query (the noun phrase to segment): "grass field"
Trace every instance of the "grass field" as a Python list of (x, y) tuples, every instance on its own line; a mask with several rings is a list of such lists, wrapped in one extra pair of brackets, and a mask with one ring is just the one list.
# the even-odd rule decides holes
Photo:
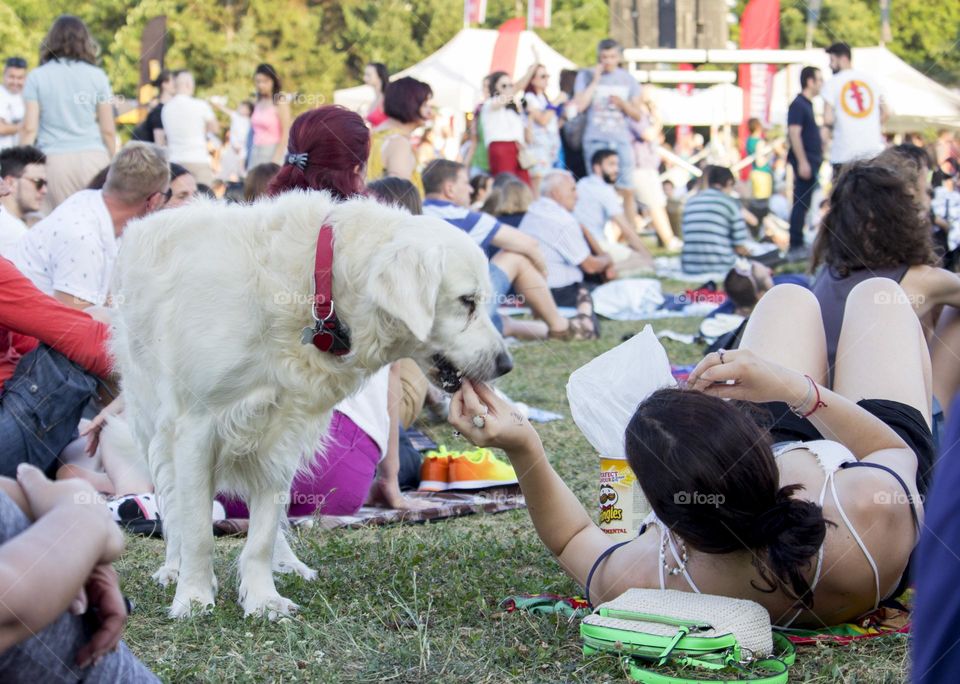
[[(221, 586), (214, 613), (179, 623), (165, 616), (174, 589), (161, 590), (149, 578), (162, 561), (163, 547), (159, 540), (131, 538), (119, 566), (124, 590), (138, 605), (126, 633), (131, 649), (166, 682), (628, 682), (618, 660), (610, 657), (583, 659), (576, 625), (560, 618), (507, 614), (498, 608), (499, 600), (511, 594), (549, 592), (570, 595), (580, 593), (540, 543), (524, 510), (495, 515), (472, 516), (434, 524), (325, 532), (305, 529), (291, 540), (300, 558), (319, 571), (319, 579), (311, 583), (286, 576), (279, 578), (279, 591), (302, 606), (298, 616), (276, 622), (243, 618), (237, 602), (235, 564), (243, 540), (221, 539), (216, 542), (216, 568)], [(601, 341), (523, 345), (515, 350), (516, 369), (500, 385), (513, 399), (563, 413), (567, 419), (538, 427), (553, 465), (592, 513), (596, 501), (597, 458), (569, 417), (564, 386), (570, 372), (644, 326), (640, 323), (605, 323)], [(823, 682), (904, 682), (907, 677), (907, 642), (899, 636), (848, 647), (821, 646), (801, 649), (790, 681)], [(666, 342), (673, 363), (693, 363), (699, 358), (700, 348)], [(437, 441), (454, 448), (466, 445), (454, 439), (448, 426), (423, 427)], [(698, 321), (671, 319), (654, 322), (654, 327), (693, 333)]]

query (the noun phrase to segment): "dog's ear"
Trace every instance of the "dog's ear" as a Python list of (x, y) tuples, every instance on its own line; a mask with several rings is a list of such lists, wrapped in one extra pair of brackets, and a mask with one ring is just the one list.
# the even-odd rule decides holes
[(428, 246), (408, 238), (398, 238), (380, 248), (374, 256), (371, 268), (368, 292), (374, 303), (386, 312), (399, 320), (422, 342), (426, 341), (432, 330), (444, 266), (444, 249), (438, 245)]

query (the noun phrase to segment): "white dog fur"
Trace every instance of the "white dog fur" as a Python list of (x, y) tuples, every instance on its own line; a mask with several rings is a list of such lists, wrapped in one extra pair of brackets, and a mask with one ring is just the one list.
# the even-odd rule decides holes
[[(146, 456), (159, 497), (166, 541), (166, 560), (154, 576), (161, 584), (178, 583), (170, 615), (181, 618), (213, 604), (216, 590), (210, 510), (215, 491), (233, 492), (245, 498), (250, 512), (249, 535), (239, 560), (240, 598), (245, 614), (286, 615), (297, 606), (276, 591), (272, 571), (294, 572), (309, 580), (317, 574), (295, 557), (281, 528), (287, 494), (301, 459), (312, 457), (335, 404), (356, 390), (364, 378), (394, 360), (411, 356), (429, 373), (434, 354), (440, 353), (470, 379), (489, 380), (509, 370), (510, 361), (503, 341), (485, 312), (490, 286), (485, 256), (467, 235), (438, 219), (413, 215), (360, 198), (336, 204), (326, 193), (292, 193), (248, 207), (205, 202), (151, 215), (127, 227), (116, 267), (114, 289), (118, 306), (112, 345), (126, 401), (126, 415), (138, 446)], [(325, 222), (334, 228), (333, 296), (337, 313), (351, 332), (352, 352), (337, 358), (301, 342), (301, 329), (312, 324), (313, 269), (318, 231)]]

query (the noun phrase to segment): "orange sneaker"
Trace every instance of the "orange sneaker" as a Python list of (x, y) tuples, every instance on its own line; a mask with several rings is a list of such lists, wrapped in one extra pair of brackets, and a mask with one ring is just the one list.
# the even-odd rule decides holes
[(445, 445), (441, 445), (437, 451), (429, 451), (424, 456), (421, 467), (421, 480), (418, 490), (431, 492), (446, 491), (449, 487), (449, 477), (450, 461), (456, 454), (447, 451)]
[(518, 484), (518, 479), (512, 466), (497, 457), (488, 449), (481, 448), (474, 451), (457, 454), (451, 457), (449, 471), (449, 489), (477, 489)]

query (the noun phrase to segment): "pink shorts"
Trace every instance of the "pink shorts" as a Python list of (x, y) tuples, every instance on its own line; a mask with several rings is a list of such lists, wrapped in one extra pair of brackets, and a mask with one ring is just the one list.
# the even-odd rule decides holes
[[(298, 473), (291, 486), (288, 513), (290, 517), (309, 516), (316, 511), (328, 515), (352, 515), (363, 505), (375, 476), (381, 453), (379, 446), (349, 418), (338, 411), (334, 411), (328, 434), (326, 452), (316, 452), (313, 462), (308, 470)], [(243, 501), (220, 493), (217, 498), (224, 505), (228, 518), (247, 518), (249, 513)]]

